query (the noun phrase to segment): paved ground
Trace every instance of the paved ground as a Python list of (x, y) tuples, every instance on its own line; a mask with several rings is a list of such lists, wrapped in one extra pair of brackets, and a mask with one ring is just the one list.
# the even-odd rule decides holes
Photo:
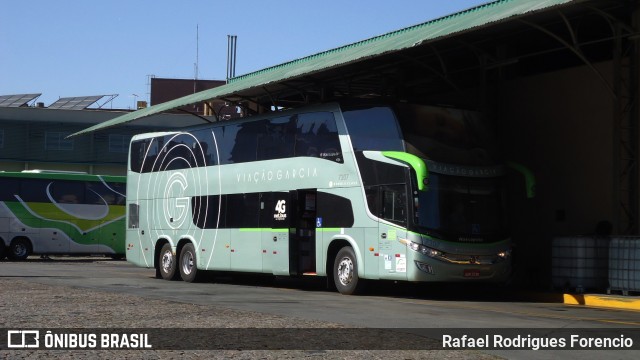
[[(46, 261), (32, 260), (24, 263), (0, 262), (0, 330), (28, 328), (53, 329), (67, 328), (106, 329), (112, 328), (177, 329), (173, 341), (181, 335), (210, 339), (211, 329), (263, 329), (255, 334), (224, 332), (227, 337), (238, 336), (240, 341), (248, 339), (254, 343), (238, 342), (244, 350), (229, 349), (213, 351), (174, 350), (32, 351), (0, 351), (0, 357), (16, 358), (67, 357), (197, 358), (204, 357), (227, 358), (304, 358), (321, 356), (325, 358), (493, 358), (485, 352), (449, 350), (404, 350), (400, 344), (396, 350), (329, 350), (307, 346), (312, 336), (332, 336), (344, 340), (349, 334), (346, 328), (386, 325), (396, 315), (413, 314), (418, 321), (429, 320), (430, 326), (451, 327), (459, 317), (458, 327), (482, 323), (486, 327), (507, 322), (508, 327), (547, 326), (562, 328), (587, 327), (640, 327), (639, 311), (602, 310), (589, 304), (591, 295), (572, 296), (573, 301), (587, 306), (565, 306), (567, 295), (530, 293), (532, 297), (542, 295), (558, 303), (512, 303), (507, 299), (497, 299), (495, 295), (471, 292), (450, 296), (431, 295), (415, 298), (410, 294), (373, 290), (381, 294), (362, 297), (347, 297), (325, 291), (312, 285), (308, 289), (295, 285), (291, 288), (216, 281), (199, 284), (190, 284), (153, 279), (153, 270), (136, 268), (125, 262), (99, 260), (89, 258)], [(561, 351), (562, 358), (637, 358), (637, 352), (607, 352), (600, 356), (593, 352)], [(255, 350), (255, 345), (280, 341), (292, 343), (286, 336), (300, 337), (300, 350)], [(490, 352), (510, 358), (557, 358), (558, 354), (547, 352)], [(385, 309), (382, 323), (374, 316), (367, 326), (362, 320), (368, 307)], [(398, 344), (410, 340), (395, 333), (368, 333), (374, 339), (394, 340)], [(311, 307), (343, 314), (340, 318), (324, 313), (304, 313)], [(354, 301), (359, 304), (360, 315), (346, 311)], [(635, 298), (618, 297), (633, 305)], [(202, 336), (194, 335), (193, 329), (202, 329)], [(275, 333), (264, 329), (281, 329)], [(375, 348), (379, 343), (373, 343), (368, 349)], [(228, 338), (220, 343), (229, 344)], [(290, 330), (295, 327), (307, 330)]]
[[(170, 301), (149, 299), (131, 295), (62, 286), (53, 286), (36, 283), (16, 278), (4, 278), (0, 276), (0, 329), (55, 329), (72, 327), (98, 330), (102, 328), (174, 328), (177, 334), (182, 329), (201, 328), (205, 329), (220, 328), (289, 328), (294, 327), (316, 329), (344, 329), (344, 325), (253, 312), (239, 311), (217, 306), (176, 303)], [(492, 359), (497, 357), (474, 351), (442, 350), (381, 350), (377, 351), (365, 350), (205, 350), (124, 350), (6, 350), (5, 344), (0, 344), (0, 358), (13, 359), (66, 359), (70, 358), (81, 359), (89, 358), (106, 359), (124, 358), (147, 359), (194, 359), (209, 358), (232, 359), (401, 359)], [(268, 342), (275, 339), (260, 338), (274, 333), (263, 332), (253, 335), (253, 342)]]

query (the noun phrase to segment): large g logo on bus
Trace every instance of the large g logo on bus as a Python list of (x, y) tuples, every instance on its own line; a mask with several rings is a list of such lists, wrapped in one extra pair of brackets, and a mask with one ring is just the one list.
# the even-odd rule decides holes
[(171, 175), (167, 181), (164, 196), (164, 209), (165, 219), (169, 227), (173, 229), (177, 229), (181, 227), (186, 219), (188, 214), (189, 202), (189, 197), (185, 197), (185, 191), (188, 187), (188, 183), (185, 175), (179, 172), (176, 172)]

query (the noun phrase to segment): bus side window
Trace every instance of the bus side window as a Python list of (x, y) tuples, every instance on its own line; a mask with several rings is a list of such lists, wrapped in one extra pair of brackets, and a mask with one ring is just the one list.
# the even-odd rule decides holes
[(20, 198), (25, 202), (44, 202), (48, 203), (50, 201), (47, 195), (47, 187), (51, 181), (43, 179), (24, 179), (19, 182), (19, 190), (14, 194), (20, 194)]
[(386, 185), (382, 187), (382, 200), (383, 204), (382, 209), (382, 218), (403, 226), (407, 221), (406, 207), (406, 189), (404, 184), (399, 184), (397, 185)]
[(339, 136), (333, 114), (329, 112), (319, 112), (315, 113), (306, 113), (298, 115), (296, 127), (297, 127), (295, 142), (295, 156), (305, 156), (316, 157), (337, 162), (342, 164), (342, 152), (339, 141)]
[(107, 193), (103, 191), (101, 183), (95, 184), (89, 183), (85, 183), (85, 187), (86, 187), (85, 191), (86, 201), (89, 204), (103, 204), (105, 201), (108, 205), (113, 203), (113, 197), (110, 198)]
[(258, 138), (266, 132), (266, 127), (268, 122), (265, 120), (263, 121), (249, 122), (240, 124), (230, 125), (238, 128), (236, 135), (235, 142), (231, 151), (231, 161), (234, 163), (238, 163), (256, 161), (258, 158)]
[(265, 125), (266, 133), (258, 135), (258, 160), (266, 160), (286, 158), (294, 156), (295, 115), (294, 117), (280, 117), (272, 119)]
[(379, 186), (371, 186), (365, 188), (365, 193), (368, 207), (370, 212), (375, 216), (380, 217), (380, 199)]
[(0, 201), (16, 201), (15, 195), (19, 193), (19, 179), (13, 178), (0, 178)]
[(131, 171), (139, 173), (143, 172), (142, 171), (142, 166), (144, 161), (147, 145), (146, 141), (135, 141), (131, 146), (130, 159), (130, 163)]
[(244, 194), (232, 194), (226, 195), (226, 204), (225, 217), (226, 222), (225, 226), (228, 228), (258, 228), (260, 220), (260, 199), (258, 193), (248, 193)]

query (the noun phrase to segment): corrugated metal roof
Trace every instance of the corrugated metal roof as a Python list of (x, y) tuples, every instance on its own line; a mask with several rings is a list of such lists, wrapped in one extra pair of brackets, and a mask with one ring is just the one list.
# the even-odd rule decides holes
[(518, 17), (569, 3), (578, 2), (582, 0), (499, 0), (447, 16), (341, 47), (305, 57), (234, 78), (228, 84), (130, 113), (73, 134), (73, 136), (82, 134), (118, 125), (194, 103), (227, 96), (279, 82), (313, 74), (382, 55), (415, 47), (428, 42), (467, 32)]

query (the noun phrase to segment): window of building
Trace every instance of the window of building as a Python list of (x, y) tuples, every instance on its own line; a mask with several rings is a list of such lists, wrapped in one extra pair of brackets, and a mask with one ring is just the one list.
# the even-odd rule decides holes
[(117, 134), (109, 134), (109, 146), (108, 151), (112, 153), (128, 153), (128, 147), (131, 137), (129, 136)]
[(46, 132), (45, 139), (45, 150), (54, 150), (69, 151), (73, 150), (74, 146), (73, 139), (65, 139), (70, 133), (62, 132)]

